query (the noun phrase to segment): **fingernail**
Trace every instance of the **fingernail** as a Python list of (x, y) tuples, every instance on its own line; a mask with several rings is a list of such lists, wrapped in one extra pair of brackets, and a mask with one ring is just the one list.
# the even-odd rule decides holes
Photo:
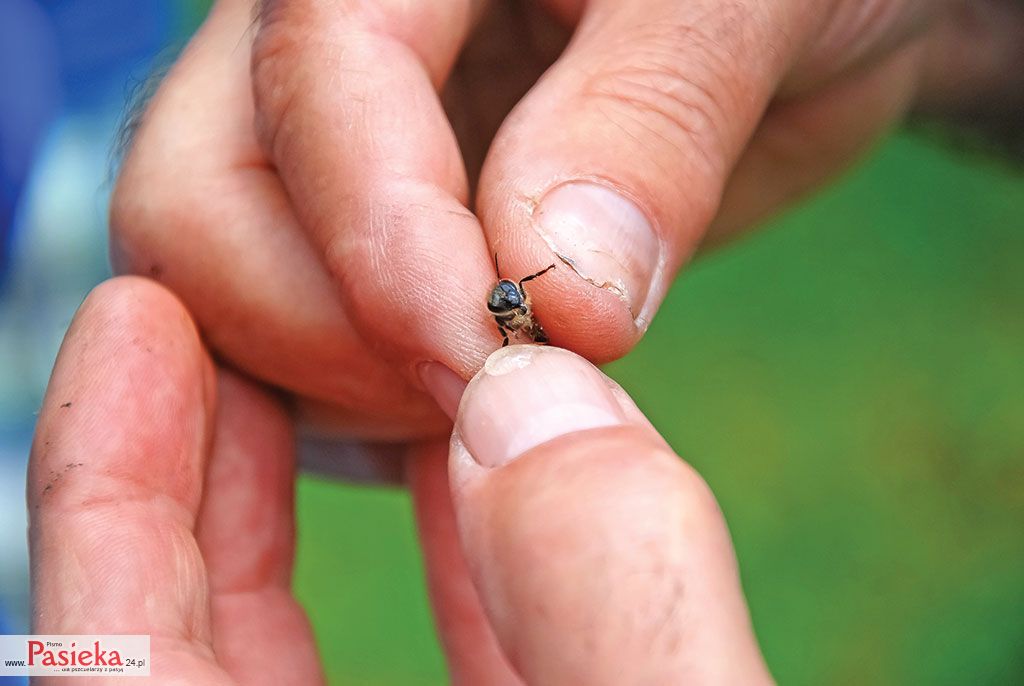
[(441, 408), (451, 419), (455, 418), (461, 398), (468, 383), (446, 366), (438, 362), (428, 361), (420, 363), (418, 367), (418, 374), (425, 387)]
[(623, 300), (636, 320), (643, 312), (660, 257), (660, 241), (648, 219), (635, 203), (608, 187), (592, 182), (571, 182), (555, 187), (543, 197), (534, 215), (536, 230), (556, 255), (571, 267), (583, 278), (594, 285), (609, 290)]
[(538, 445), (567, 434), (593, 428), (625, 424), (626, 418), (600, 372), (583, 358), (562, 349), (519, 344), (500, 349), (489, 357), (484, 367), (467, 387), (456, 423), (455, 436), (480, 465), (491, 468), (506, 464)]

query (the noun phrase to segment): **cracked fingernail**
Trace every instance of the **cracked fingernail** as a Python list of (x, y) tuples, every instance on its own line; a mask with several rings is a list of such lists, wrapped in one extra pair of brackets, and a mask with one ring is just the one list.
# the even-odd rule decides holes
[(650, 222), (636, 204), (610, 188), (593, 182), (575, 181), (555, 187), (543, 197), (534, 215), (534, 228), (557, 256), (588, 282), (614, 293), (626, 303), (635, 320), (642, 316), (658, 264), (661, 250), (660, 241)]

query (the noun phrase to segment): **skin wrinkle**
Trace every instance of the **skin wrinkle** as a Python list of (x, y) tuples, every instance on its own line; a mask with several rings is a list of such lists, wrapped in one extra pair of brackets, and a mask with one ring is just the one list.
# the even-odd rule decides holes
[[(262, 75), (264, 68), (259, 65), (264, 64), (259, 55), (260, 48), (257, 46), (254, 56), (256, 90), (258, 97), (269, 88), (272, 90), (271, 84), (277, 83), (280, 78), (279, 72), (282, 68), (269, 68), (270, 76)], [(281, 110), (281, 105), (275, 104), (272, 100), (262, 105), (262, 109), (268, 109), (271, 113), (266, 125), (270, 130), (271, 138), (275, 137), (278, 129), (288, 126), (284, 119), (291, 110)], [(463, 201), (468, 193), (463, 171), (459, 165), (453, 165), (452, 169), (447, 170), (446, 175), (459, 189), (458, 195)], [(267, 149), (272, 151), (274, 157), (278, 159), (287, 158), (290, 152), (268, 144)], [(306, 91), (301, 84), (301, 79), (292, 79), (288, 82), (292, 84), (289, 89), (292, 94)], [(400, 43), (390, 42), (385, 52), (397, 49), (406, 53), (409, 49)], [(372, 51), (379, 51), (386, 47), (378, 43), (369, 42), (370, 36), (359, 45), (373, 45)], [(419, 64), (414, 58), (409, 64)], [(355, 59), (363, 59), (349, 56), (348, 61)], [(368, 115), (364, 115), (362, 120), (369, 120)], [(372, 59), (373, 55), (367, 55), (365, 59)], [(375, 154), (371, 151), (364, 151), (368, 154)], [(397, 169), (392, 172), (404, 173)], [(348, 48), (351, 50), (351, 40)], [(349, 122), (355, 121), (350, 118)]]
[[(671, 556), (666, 556), (660, 547), (668, 538), (655, 534), (645, 541), (634, 543), (632, 555), (636, 568), (623, 574), (616, 580), (620, 586), (625, 588), (630, 586), (629, 580), (639, 580), (635, 585), (646, 589), (639, 604), (632, 604), (633, 640), (647, 646), (646, 651), (651, 658), (677, 657), (677, 648), (681, 640), (679, 618), (685, 614), (686, 600), (685, 583), (683, 579), (683, 566)], [(629, 602), (621, 604), (629, 607)]]
[[(815, 89), (826, 88), (833, 82), (866, 68), (901, 45), (910, 42), (945, 16), (948, 11), (960, 3), (973, 0), (833, 0), (832, 9), (826, 14), (820, 31), (813, 34), (814, 40), (802, 51), (797, 63), (781, 89), (781, 97), (787, 98)], [(935, 10), (935, 6), (941, 3), (943, 9)]]
[[(99, 550), (124, 540), (130, 542), (126, 550), (131, 551), (130, 539), (135, 536), (117, 525), (124, 520), (120, 508), (115, 507), (106, 512), (102, 510), (95, 512), (82, 510), (78, 513), (85, 521), (75, 521), (76, 529), (85, 533), (67, 549), (80, 563), (78, 567), (67, 567), (66, 586), (71, 597), (78, 599), (79, 612), (67, 616), (79, 627), (84, 620), (90, 626), (97, 599), (101, 602), (112, 593), (120, 593), (123, 589), (132, 595), (170, 581), (178, 585), (195, 583), (202, 575), (195, 567), (199, 554), (187, 543), (191, 536), (189, 527), (170, 521), (149, 532), (146, 546), (156, 545), (174, 551), (173, 563), (164, 570), (159, 570), (150, 578), (139, 581), (119, 578), (123, 571), (123, 561), (111, 559), (98, 574), (94, 564), (86, 564), (83, 558), (93, 559)], [(181, 608), (187, 611), (186, 618), (202, 617), (203, 604), (184, 601), (193, 596), (179, 590), (174, 596), (182, 600)], [(196, 634), (187, 621), (180, 625), (182, 635)], [(150, 616), (165, 615), (164, 611), (154, 612)], [(96, 522), (100, 525), (89, 526), (88, 522)], [(85, 569), (92, 569), (90, 575), (86, 574)], [(139, 514), (132, 512), (132, 519)]]
[[(458, 55), (457, 46), (461, 44), (472, 25), (473, 13), (468, 2), (421, 3), (411, 6), (407, 3), (369, 2), (352, 2), (341, 5), (317, 0), (293, 0), (286, 2), (271, 0), (273, 6), (260, 15), (261, 33), (278, 24), (297, 24), (307, 26), (332, 25), (331, 35), (336, 37), (345, 33), (366, 35), (369, 43), (391, 44), (410, 50), (416, 62), (424, 66), (435, 88), (441, 88)], [(436, 32), (423, 28), (440, 25), (461, 27), (455, 32), (455, 40), (445, 43), (433, 44)]]
[[(740, 150), (728, 150), (721, 144), (725, 139), (714, 122), (728, 121), (726, 112), (751, 109), (735, 103), (720, 102), (722, 87), (718, 82), (713, 89), (704, 84), (698, 76), (709, 71), (716, 74), (728, 73), (733, 62), (721, 53), (734, 43), (758, 45), (757, 37), (743, 36), (737, 40), (736, 33), (731, 27), (740, 23), (741, 3), (731, 4), (732, 14), (723, 15), (717, 12), (705, 18), (698, 18), (683, 26), (667, 22), (651, 22), (643, 27), (638, 37), (628, 33), (620, 38), (622, 49), (632, 56), (627, 60), (606, 59), (607, 63), (622, 63), (621, 67), (594, 70), (611, 81), (611, 87), (591, 86), (586, 90), (619, 99), (640, 110), (662, 115), (672, 128), (689, 134), (684, 144), (666, 139), (681, 153), (685, 149), (688, 155), (696, 152), (704, 161), (704, 177), (712, 179), (725, 176), (722, 162), (729, 166)], [(695, 50), (702, 56), (705, 65), (695, 71), (681, 65), (680, 55), (690, 55)], [(649, 51), (652, 46), (660, 46), (657, 51), (639, 61), (645, 67), (639, 67), (634, 43)], [(645, 126), (661, 139), (663, 134)], [(739, 91), (729, 91), (738, 97), (743, 97)], [(712, 30), (717, 26), (721, 27), (716, 33)], [(615, 43), (610, 51), (615, 54)]]
[(698, 152), (712, 177), (718, 172), (713, 161), (721, 155), (720, 136), (715, 122), (721, 121), (721, 108), (712, 94), (680, 65), (650, 61), (642, 67), (626, 63), (612, 71), (603, 70), (586, 81), (581, 90), (582, 98), (609, 98), (614, 102), (625, 104), (629, 108), (658, 115), (668, 123), (671, 131), (684, 134), (684, 141), (670, 139), (666, 133), (657, 130), (645, 122), (643, 126), (671, 145), (681, 154), (683, 150)]
[(663, 559), (663, 552), (660, 548), (661, 540), (653, 539), (644, 542), (640, 547), (644, 550), (636, 559), (651, 560), (650, 567), (638, 563), (638, 568), (621, 574), (618, 583), (624, 587), (635, 583), (639, 587), (660, 589), (643, 595), (644, 603), (635, 605), (631, 620), (639, 634), (637, 640), (649, 645), (648, 653), (652, 657), (673, 656), (681, 640), (679, 627), (683, 625), (678, 619), (684, 614), (682, 610), (685, 606), (686, 594), (681, 569), (669, 565)]
[[(710, 169), (718, 165), (716, 156), (708, 152), (706, 147), (702, 145), (709, 134), (703, 134), (702, 130), (711, 120), (698, 105), (691, 105), (676, 101), (673, 107), (662, 108), (653, 103), (649, 97), (629, 95), (622, 92), (615, 93), (594, 93), (590, 96), (607, 97), (617, 104), (627, 106), (618, 110), (620, 116), (626, 118), (640, 128), (669, 144), (681, 155), (688, 150), (697, 151), (695, 156), (701, 163), (702, 169)], [(673, 132), (680, 134), (682, 141), (672, 139), (664, 132), (658, 130), (638, 113), (650, 113), (658, 115), (670, 125)], [(648, 143), (640, 143), (648, 148), (652, 163), (669, 173), (669, 169)], [(604, 110), (606, 116), (622, 130), (628, 129), (613, 115), (607, 114), (608, 110)], [(630, 137), (640, 142), (644, 140), (631, 132)], [(714, 174), (700, 174), (701, 178), (715, 178)]]
[[(292, 60), (290, 51), (295, 50), (296, 41), (287, 35), (286, 30), (272, 31), (266, 27), (271, 24), (264, 22), (252, 45), (251, 62), (252, 87), (255, 103), (255, 125), (257, 137), (272, 162), (278, 158), (274, 153), (278, 151), (277, 139), (289, 112), (294, 110), (296, 96), (307, 95), (295, 86), (286, 90), (280, 85), (279, 75), (287, 70), (287, 66)], [(283, 62), (285, 66), (278, 66)]]
[[(636, 106), (631, 101), (620, 96), (595, 94), (598, 101), (607, 96), (609, 103), (596, 102), (595, 111), (600, 114), (627, 137), (634, 141), (638, 148), (643, 147), (643, 140), (620, 119), (625, 118), (646, 130), (657, 135), (669, 145), (680, 151), (679, 142), (670, 139), (661, 132), (657, 132), (648, 125), (641, 125), (641, 119), (620, 105)], [(664, 161), (655, 156), (652, 161), (666, 176), (677, 172)], [(691, 131), (681, 131), (686, 135), (693, 136)], [(618, 111), (620, 116), (612, 115), (613, 110)], [(615, 105), (621, 106), (616, 110)]]

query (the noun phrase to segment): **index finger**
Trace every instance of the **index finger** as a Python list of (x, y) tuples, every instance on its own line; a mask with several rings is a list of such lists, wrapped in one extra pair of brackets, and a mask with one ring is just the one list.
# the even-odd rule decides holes
[(370, 343), (406, 361), (405, 371), (415, 379), (414, 366), (422, 360), (438, 360), (468, 378), (499, 339), (483, 307), (486, 285), (494, 280), (493, 265), (479, 222), (467, 208), (468, 184), (457, 144), (437, 94), (474, 19), (475, 6), (470, 0), (328, 3), (311, 0), (269, 0), (263, 5), (252, 57), (257, 126), (264, 149), (277, 168), (298, 217), (338, 283), (349, 315)]
[(166, 290), (141, 278), (122, 277), (98, 286), (82, 305), (65, 339), (41, 411), (29, 466), (28, 495), (34, 608), (33, 632), (56, 634), (150, 634), (154, 674), (188, 676), (194, 684), (227, 682), (227, 676), (215, 663), (212, 647), (205, 569), (192, 531), (201, 498), (204, 462), (211, 430), (214, 387), (212, 365), (184, 308)]

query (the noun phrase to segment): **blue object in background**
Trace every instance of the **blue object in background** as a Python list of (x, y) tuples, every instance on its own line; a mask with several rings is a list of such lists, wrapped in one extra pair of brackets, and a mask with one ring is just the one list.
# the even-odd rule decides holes
[(147, 71), (152, 59), (173, 40), (180, 3), (163, 0), (144, 2), (133, 0), (40, 0), (39, 4), (48, 15), (58, 39), (61, 80), (66, 106), (73, 110), (102, 108), (113, 102), (118, 103), (124, 98), (126, 85), (139, 76), (138, 70)]
[(31, 0), (5, 0), (0, 6), (0, 94), (0, 287), (4, 283), (12, 247), (15, 212), (40, 141), (55, 113), (59, 100), (59, 75), (56, 42), (52, 24), (42, 8)]
[(155, 55), (173, 39), (177, 12), (169, 1), (139, 3), (133, 0), (6, 0), (0, 4), (0, 119), (0, 286), (4, 283), (15, 235), (17, 209), (42, 140), (58, 113), (73, 115), (120, 107), (130, 84), (145, 75)]
[[(0, 554), (0, 632), (25, 633), (28, 625), (28, 575), (25, 545), (24, 473), (35, 417), (52, 364), (67, 325), (85, 293), (109, 273), (105, 245), (111, 152), (128, 93), (149, 75), (164, 51), (187, 35), (186, 9), (180, 0), (0, 0), (0, 390)], [(0, 680), (0, 684), (25, 684), (23, 679)]]

